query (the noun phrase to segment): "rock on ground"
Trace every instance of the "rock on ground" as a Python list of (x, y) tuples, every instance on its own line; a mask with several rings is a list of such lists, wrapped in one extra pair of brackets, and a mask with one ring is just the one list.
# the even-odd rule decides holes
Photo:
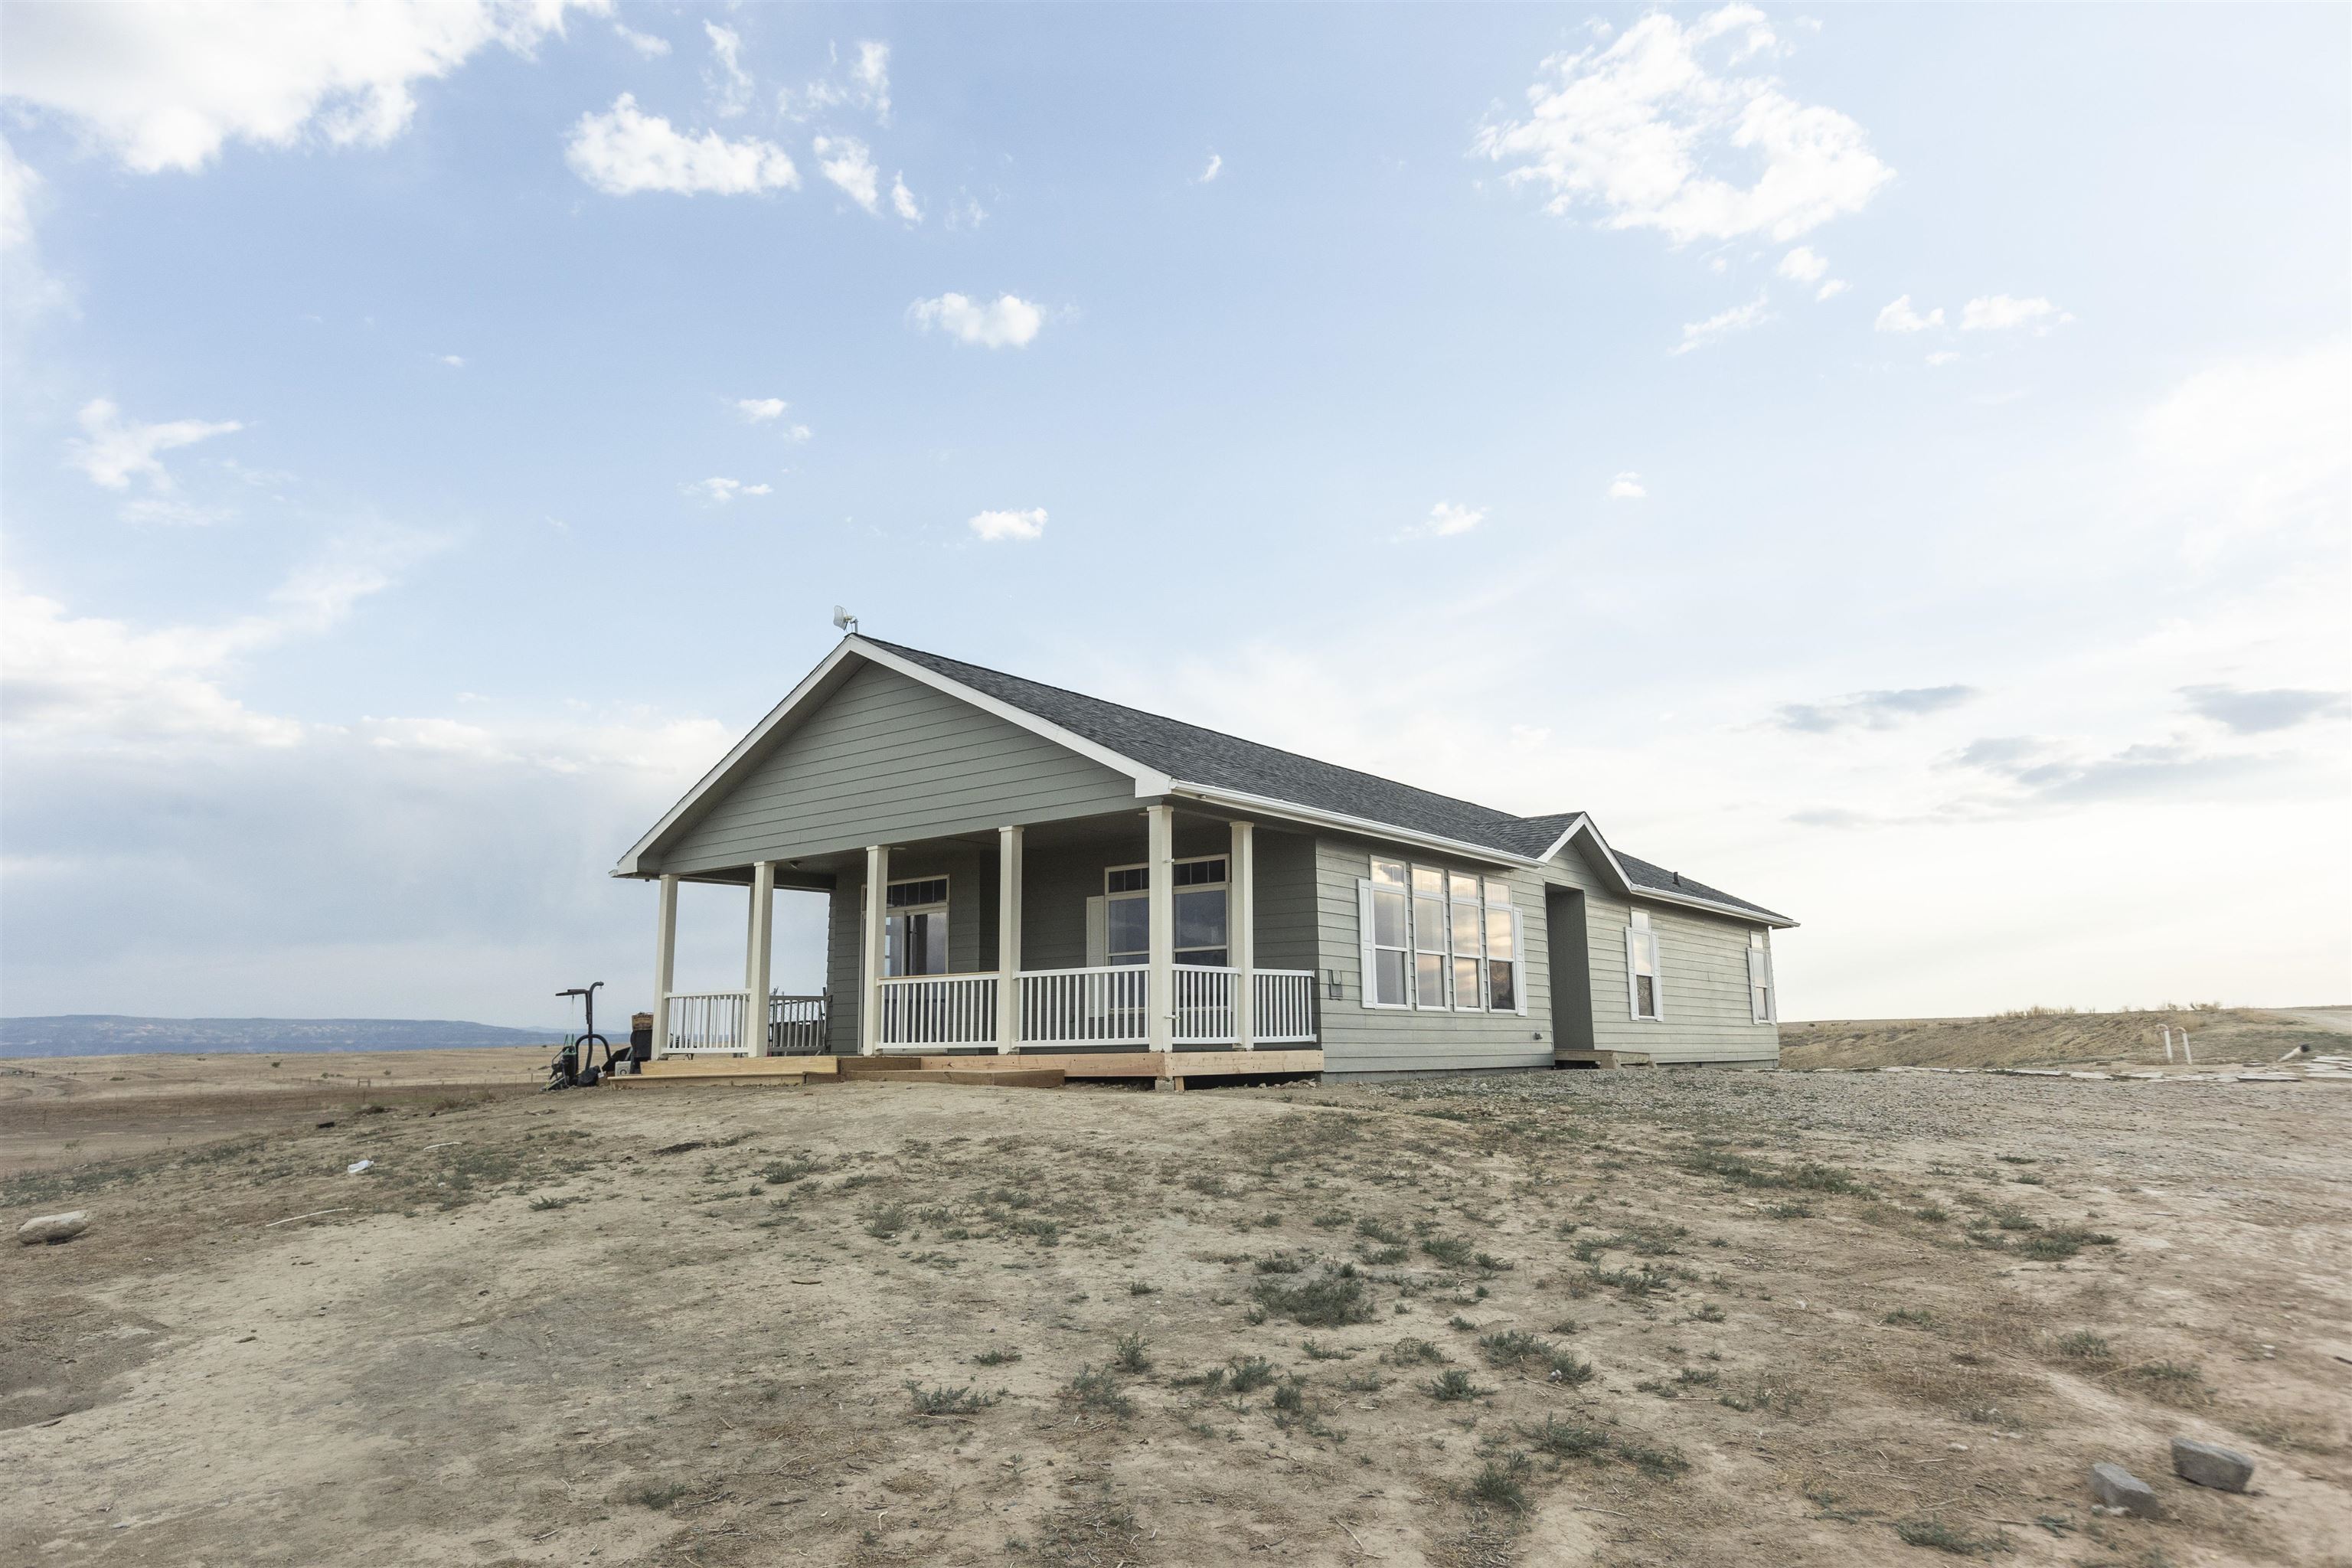
[(2233, 1492), (2245, 1492), (2255, 1468), (2255, 1461), (2250, 1457), (2231, 1449), (2183, 1437), (2174, 1437), (2171, 1442), (2171, 1458), (2175, 1474), (2197, 1485)]
[(88, 1227), (87, 1211), (71, 1211), (65, 1213), (33, 1217), (20, 1226), (16, 1233), (20, 1243), (26, 1245), (66, 1241), (83, 1233)]
[(2091, 1468), (2091, 1491), (2101, 1503), (2144, 1519), (2158, 1518), (2159, 1510), (2152, 1489), (2121, 1466), (2102, 1462)]

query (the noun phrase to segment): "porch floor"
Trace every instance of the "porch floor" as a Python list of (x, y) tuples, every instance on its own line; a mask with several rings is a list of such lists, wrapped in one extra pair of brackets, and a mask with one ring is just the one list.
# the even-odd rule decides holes
[(1317, 1074), (1324, 1068), (1320, 1048), (1307, 1049), (1120, 1051), (920, 1056), (907, 1054), (870, 1057), (800, 1056), (757, 1058), (671, 1058), (646, 1063), (640, 1073), (604, 1080), (621, 1086), (689, 1083), (789, 1085), (903, 1078), (912, 1081), (962, 1082), (1003, 1080), (1007, 1087), (1044, 1087), (1043, 1075), (1058, 1073), (1065, 1081), (1148, 1079), (1165, 1076), (1173, 1079)]

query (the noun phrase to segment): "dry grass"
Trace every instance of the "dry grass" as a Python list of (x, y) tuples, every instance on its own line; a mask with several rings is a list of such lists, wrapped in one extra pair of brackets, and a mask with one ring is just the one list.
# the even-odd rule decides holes
[[(2, 1193), (19, 1209), (66, 1194), (98, 1217), (84, 1241), (16, 1256), (0, 1462), (40, 1508), (37, 1524), (0, 1524), (0, 1560), (98, 1556), (135, 1568), (252, 1558), (255, 1540), (301, 1563), (373, 1568), (388, 1538), (415, 1563), (1039, 1563), (1666, 1562), (1698, 1568), (1796, 1560), (1843, 1568), (2015, 1549), (2016, 1561), (2322, 1563), (2352, 1555), (2352, 1373), (2326, 1351), (2352, 1334), (2336, 1164), (2352, 1096), (2330, 1086), (2091, 1085), (2002, 1079), (1663, 1073), (1173, 1096), (888, 1087), (569, 1095), (385, 1114), (19, 1178)], [(2173, 1496), (2162, 1446), (2186, 1422), (2264, 1464), (2260, 1497)], [(2162, 1529), (2094, 1518), (2073, 1477), (2113, 1456), (2162, 1484), (2175, 1515)]]

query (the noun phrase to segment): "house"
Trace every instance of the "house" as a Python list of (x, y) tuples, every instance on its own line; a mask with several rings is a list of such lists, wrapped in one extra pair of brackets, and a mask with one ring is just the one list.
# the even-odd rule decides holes
[[(1613, 849), (1584, 813), (1516, 816), (1038, 682), (853, 633), (625, 854), (613, 874), (658, 881), (656, 1054), (1016, 1054), (1175, 1080), (1211, 1074), (1320, 1071), (1333, 1077), (1541, 1067), (1598, 1051), (1642, 1051), (1657, 1063), (1777, 1063), (1772, 933), (1795, 923), (1766, 908)], [(751, 891), (744, 988), (688, 995), (672, 989), (679, 881), (742, 884)], [(769, 984), (773, 889), (823, 890), (831, 903), (824, 995), (782, 997)]]

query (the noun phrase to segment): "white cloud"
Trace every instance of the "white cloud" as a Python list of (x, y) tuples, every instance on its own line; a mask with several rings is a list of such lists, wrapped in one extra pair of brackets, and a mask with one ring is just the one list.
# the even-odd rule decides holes
[(733, 29), (706, 21), (703, 26), (711, 47), (718, 77), (705, 77), (713, 95), (715, 112), (730, 118), (740, 115), (747, 108), (754, 80), (740, 64), (740, 37)]
[(85, 437), (68, 443), (68, 460), (102, 489), (126, 489), (133, 477), (143, 477), (158, 490), (170, 491), (173, 479), (158, 458), (161, 453), (243, 428), (237, 421), (210, 422), (190, 419), (147, 424), (124, 420), (115, 403), (100, 397), (87, 404), (78, 416)]
[(1034, 541), (1042, 537), (1048, 518), (1045, 509), (1030, 509), (1023, 510), (985, 510), (968, 519), (968, 526), (978, 538), (988, 542)]
[(1646, 498), (1647, 490), (1637, 471), (1624, 471), (1615, 476), (1607, 491), (1610, 500), (1638, 500)]
[(788, 402), (779, 397), (740, 399), (736, 400), (735, 406), (740, 416), (747, 422), (756, 424), (780, 419), (789, 407)]
[(878, 172), (865, 144), (856, 137), (818, 137), (813, 141), (813, 148), (820, 162), (820, 169), (825, 178), (841, 189), (868, 213), (878, 213)]
[(34, 238), (33, 210), (45, 184), (37, 172), (20, 162), (5, 138), (0, 138), (0, 251), (31, 246)]
[(1956, 362), (1961, 357), (1958, 353), (1949, 350), (1932, 352), (1926, 356), (1925, 363), (1930, 367), (1939, 367)]
[(402, 133), (415, 111), (415, 83), (445, 77), (484, 46), (496, 43), (523, 54), (562, 27), (565, 0), (414, 0), (410, 3), (366, 5), (252, 4), (58, 5), (10, 8), (5, 55), (0, 57), (0, 93), (76, 122), (130, 168), (145, 173), (201, 168), (231, 139), (284, 148), (314, 134), (332, 145), (381, 145)]
[(857, 44), (857, 57), (852, 67), (852, 79), (866, 103), (882, 124), (888, 124), (891, 109), (888, 76), (889, 45), (879, 41), (865, 40)]
[(682, 494), (706, 500), (714, 504), (724, 505), (739, 498), (764, 496), (772, 493), (772, 487), (766, 483), (747, 484), (732, 478), (713, 477), (682, 485), (680, 489)]
[(913, 194), (904, 182), (903, 173), (894, 177), (891, 196), (893, 208), (901, 218), (909, 223), (920, 223), (923, 215)]
[(2352, 515), (2352, 454), (2344, 435), (2352, 426), (2352, 348), (2338, 341), (2298, 353), (2228, 361), (2191, 375), (2171, 390), (2139, 423), (2133, 469), (2141, 489), (2137, 510), (2186, 524), (2184, 552), (2194, 563), (2210, 560), (2233, 540), (2301, 527), (2317, 539), (2338, 540)]
[(1874, 321), (1874, 329), (1881, 332), (1912, 333), (1943, 327), (1944, 314), (1939, 307), (1922, 316), (1913, 308), (1910, 296), (1906, 294), (1883, 308)]
[(978, 301), (951, 291), (933, 300), (919, 300), (909, 307), (909, 317), (927, 331), (938, 328), (967, 344), (992, 347), (1024, 347), (1035, 338), (1045, 320), (1040, 307), (1006, 292), (992, 302)]
[(1832, 279), (1824, 282), (1816, 292), (1815, 297), (1817, 302), (1825, 301), (1846, 291), (1850, 286), (1845, 280)]
[(1729, 309), (1702, 321), (1683, 325), (1681, 341), (1668, 352), (1674, 354), (1685, 353), (1729, 334), (1752, 329), (1774, 319), (1764, 296), (1759, 295), (1758, 299), (1745, 305)]
[(1555, 56), (1544, 62), (1544, 77), (1528, 89), (1529, 118), (1483, 129), (1476, 147), (1492, 160), (1510, 165), (1507, 179), (1549, 189), (1548, 210), (1562, 216), (1588, 201), (1604, 210), (1607, 227), (1658, 229), (1675, 243), (1762, 235), (1786, 242), (1843, 214), (1860, 211), (1894, 174), (1872, 152), (1863, 127), (1838, 110), (1795, 101), (1769, 77), (1716, 74), (1701, 57), (1719, 58), (1725, 67), (1777, 52), (1778, 44), (1762, 12), (1737, 3), (1683, 24), (1665, 12), (1651, 13), (1607, 45)]
[(1431, 510), (1425, 531), (1439, 538), (1465, 533), (1477, 527), (1486, 516), (1486, 509), (1471, 507), (1441, 500)]
[(666, 38), (635, 30), (617, 21), (613, 24), (614, 34), (642, 58), (649, 59), (667, 56), (671, 51), (671, 45)]
[(1198, 184), (1208, 184), (1217, 179), (1222, 171), (1223, 162), (1221, 154), (1212, 152), (1204, 169), (1196, 178), (1193, 183)]
[(597, 190), (617, 195), (653, 192), (734, 195), (799, 186), (799, 175), (787, 153), (771, 142), (754, 137), (731, 142), (710, 131), (695, 139), (676, 131), (666, 118), (641, 113), (632, 94), (623, 93), (607, 113), (584, 113), (575, 126), (566, 150), (567, 162), (579, 176)]
[(2044, 332), (2053, 326), (2073, 321), (2072, 314), (2061, 311), (2047, 298), (2015, 299), (2006, 294), (1969, 300), (1964, 307), (1960, 326), (1962, 331), (2002, 331), (2028, 325)]
[(875, 116), (877, 122), (887, 126), (891, 111), (888, 72), (889, 47), (887, 43), (864, 39), (857, 44), (845, 80), (834, 75), (840, 63), (835, 59), (832, 71), (796, 93), (790, 89), (780, 90), (777, 97), (778, 112), (796, 121), (806, 121), (822, 112), (845, 106), (866, 109)]
[(1777, 270), (1780, 276), (1795, 281), (1812, 282), (1822, 279), (1827, 270), (1828, 263), (1825, 258), (1807, 247), (1800, 246), (1790, 250), (1779, 264)]
[(432, 548), (431, 542), (405, 534), (340, 542), (321, 559), (291, 574), (270, 595), (268, 608), (218, 624), (137, 630), (117, 620), (71, 616), (58, 602), (12, 589), (5, 594), (5, 658), (0, 658), (0, 706), (10, 744), (67, 745), (134, 752), (163, 743), (196, 740), (268, 746), (293, 745), (305, 731), (299, 721), (253, 712), (222, 689), (222, 679), (248, 657), (293, 638), (320, 635), (346, 620), (359, 601), (394, 584), (400, 569)]
[(467, 363), (463, 356), (452, 353), (438, 356), (440, 363), (453, 368), (464, 368)]

